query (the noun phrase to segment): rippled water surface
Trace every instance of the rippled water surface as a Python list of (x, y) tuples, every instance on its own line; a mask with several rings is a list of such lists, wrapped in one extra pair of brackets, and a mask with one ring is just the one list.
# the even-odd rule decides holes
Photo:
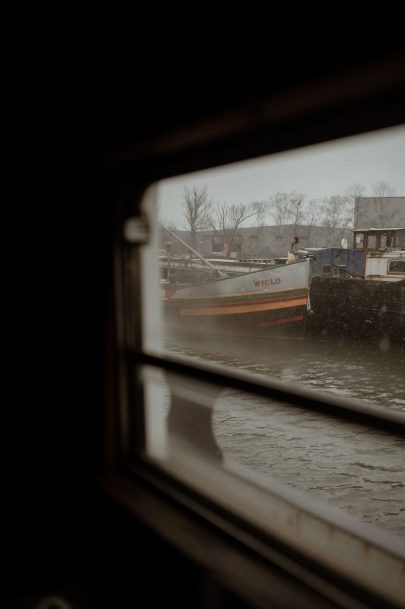
[[(213, 422), (215, 437), (226, 458), (236, 461), (256, 471), (276, 477), (280, 481), (308, 493), (360, 518), (394, 533), (405, 536), (405, 442), (395, 436), (331, 418), (225, 388), (215, 402)], [(378, 345), (366, 345), (299, 340), (231, 338), (214, 339), (205, 337), (182, 339), (173, 336), (167, 338), (165, 348), (173, 352), (232, 367), (261, 374), (266, 377), (358, 399), (393, 410), (405, 412), (405, 356), (402, 348), (380, 349)]]

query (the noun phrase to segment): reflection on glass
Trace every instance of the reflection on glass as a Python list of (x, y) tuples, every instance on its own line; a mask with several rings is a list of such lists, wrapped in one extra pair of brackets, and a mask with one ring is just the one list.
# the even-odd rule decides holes
[(291, 407), (230, 390), (225, 390), (215, 404), (214, 432), (218, 442), (227, 458), (272, 477), (283, 483), (324, 501), (369, 523), (405, 537), (405, 514), (403, 509), (405, 498), (405, 445), (401, 440), (380, 432), (365, 429), (360, 426), (330, 419), (315, 413), (298, 411)]
[[(148, 390), (146, 404), (147, 410), (149, 451), (152, 456), (163, 459), (170, 464), (172, 457), (185, 467), (192, 455), (229, 469), (236, 463), (261, 476), (286, 485), (384, 530), (405, 537), (405, 512), (403, 508), (405, 497), (405, 444), (400, 438), (353, 423), (323, 416), (319, 413), (307, 412), (287, 404), (172, 374), (166, 374), (147, 367), (144, 372)], [(159, 423), (156, 418), (156, 401), (152, 398), (160, 389), (162, 397)], [(164, 430), (161, 439), (165, 446), (156, 444), (157, 430)]]

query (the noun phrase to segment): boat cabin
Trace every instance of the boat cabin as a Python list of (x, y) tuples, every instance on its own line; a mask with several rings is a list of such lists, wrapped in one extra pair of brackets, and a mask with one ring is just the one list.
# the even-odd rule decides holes
[(365, 278), (369, 280), (390, 281), (398, 281), (405, 278), (405, 228), (373, 228), (369, 229), (354, 229), (353, 247), (348, 249), (346, 240), (342, 239), (341, 248), (331, 247), (306, 248), (298, 252), (299, 256), (312, 256), (312, 270), (314, 275), (329, 275), (343, 277)]
[(363, 275), (366, 279), (384, 281), (397, 281), (405, 279), (405, 228), (371, 228), (369, 229), (358, 229), (353, 231), (354, 235), (353, 240), (353, 250), (362, 252)]
[(382, 250), (387, 251), (388, 249), (393, 250), (405, 250), (405, 228), (372, 228), (368, 229), (357, 229), (353, 231), (353, 250), (361, 250), (365, 252), (378, 252)]

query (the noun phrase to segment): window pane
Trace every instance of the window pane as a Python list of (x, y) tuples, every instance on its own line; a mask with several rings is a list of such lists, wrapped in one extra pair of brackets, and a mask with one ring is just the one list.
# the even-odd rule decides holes
[[(210, 384), (172, 373), (164, 373), (149, 366), (142, 369), (146, 388), (147, 446), (149, 457), (161, 468), (191, 489), (214, 501), (219, 507), (245, 519), (277, 542), (284, 544), (316, 561), (321, 557), (323, 564), (337, 572), (397, 602), (402, 598), (404, 581), (403, 571), (405, 530), (404, 504), (405, 444), (398, 438), (354, 424), (303, 411), (287, 404)], [(156, 396), (161, 393), (160, 421), (157, 421)]]
[(405, 443), (400, 437), (315, 412), (305, 411), (301, 408), (274, 400), (227, 388), (146, 367), (143, 374), (147, 389), (146, 400), (148, 451), (151, 456), (165, 461), (170, 460), (170, 455), (181, 450), (190, 451), (227, 469), (236, 463), (255, 473), (303, 492), (363, 521), (405, 538)]
[(405, 259), (403, 260), (394, 260), (389, 262), (389, 273), (401, 274), (405, 275)]
[[(400, 159), (405, 152), (405, 128), (401, 127), (171, 179), (153, 185), (143, 203), (151, 224), (151, 240), (141, 249), (142, 271), (143, 342), (146, 353), (162, 356), (177, 354), (195, 363), (204, 362), (285, 383), (290, 387), (307, 388), (400, 413), (405, 412), (405, 286), (391, 269), (400, 269), (405, 253), (396, 243), (402, 243), (405, 232), (405, 180)], [(190, 454), (226, 471), (236, 471), (259, 486), (276, 483), (289, 487), (385, 533), (403, 537), (405, 533), (404, 443), (400, 438), (277, 402), (148, 368), (144, 369), (148, 455), (178, 474), (194, 462)], [(187, 453), (184, 466), (172, 460), (179, 451)], [(196, 485), (201, 471), (195, 472)]]
[(251, 369), (264, 375), (363, 399), (389, 408), (405, 409), (405, 382), (402, 370), (405, 365), (405, 285), (400, 281), (405, 258), (405, 250), (399, 246), (405, 238), (405, 180), (402, 163), (405, 153), (405, 126), (395, 128), (170, 179), (157, 184), (158, 229), (160, 294), (163, 348), (243, 369)]

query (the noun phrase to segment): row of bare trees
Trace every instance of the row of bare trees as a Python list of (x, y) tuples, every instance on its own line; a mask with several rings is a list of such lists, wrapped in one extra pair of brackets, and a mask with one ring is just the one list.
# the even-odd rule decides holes
[[(357, 224), (355, 199), (365, 196), (366, 188), (358, 183), (346, 189), (343, 195), (334, 195), (320, 199), (312, 199), (305, 204), (305, 196), (296, 192), (286, 193), (278, 193), (269, 199), (268, 206), (269, 212), (276, 224), (280, 225), (287, 224), (297, 225), (304, 224), (311, 226), (325, 226), (332, 229), (343, 228), (353, 228)], [(377, 208), (377, 217), (376, 222), (382, 226), (387, 215), (387, 198), (395, 195), (395, 189), (387, 182), (381, 180), (375, 183), (372, 188), (374, 203)]]
[[(209, 199), (206, 185), (200, 186), (193, 186), (184, 190), (183, 211), (183, 225), (190, 233), (192, 246), (196, 249), (197, 241), (197, 232), (203, 229), (211, 229), (219, 241), (230, 248), (234, 242), (239, 229), (247, 220), (255, 218), (254, 225), (258, 227), (263, 226), (270, 216), (270, 224), (281, 226), (290, 225), (293, 233), (297, 225), (306, 225), (310, 235), (311, 228), (317, 226), (325, 226), (331, 229), (331, 234), (340, 229), (345, 230), (357, 225), (355, 199), (363, 196), (366, 190), (364, 186), (356, 184), (346, 189), (343, 195), (334, 195), (320, 199), (313, 199), (306, 202), (305, 195), (294, 191), (281, 193), (277, 193), (264, 202), (241, 203), (237, 204), (215, 203)], [(389, 183), (381, 180), (375, 183), (372, 189), (379, 220), (383, 224), (387, 197), (393, 196), (395, 192)], [(176, 227), (171, 223), (172, 229)]]
[(205, 229), (211, 229), (221, 242), (231, 247), (240, 226), (250, 218), (256, 217), (256, 221), (260, 221), (263, 214), (264, 206), (262, 203), (236, 204), (227, 205), (226, 203), (219, 203), (215, 204), (208, 198), (206, 185), (198, 187), (185, 188), (184, 194), (183, 211), (183, 219), (191, 235), (191, 242), (193, 247), (196, 248), (196, 235), (198, 230)]

